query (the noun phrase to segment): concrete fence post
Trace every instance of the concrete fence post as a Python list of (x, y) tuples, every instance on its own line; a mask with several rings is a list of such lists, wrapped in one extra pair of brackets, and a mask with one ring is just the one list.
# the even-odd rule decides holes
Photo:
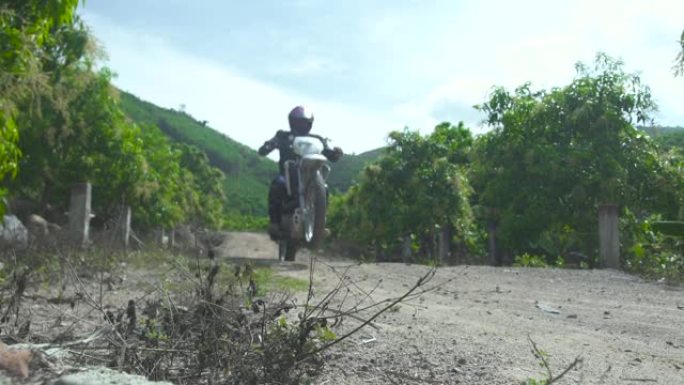
[(163, 248), (167, 245), (168, 241), (168, 238), (166, 234), (166, 230), (164, 228), (160, 228), (158, 232), (158, 239), (157, 241), (159, 246)]
[(410, 236), (404, 236), (402, 244), (402, 262), (406, 263), (411, 261), (413, 253), (412, 246), (412, 240)]
[(619, 235), (618, 206), (611, 204), (604, 204), (599, 207), (599, 219), (600, 265), (605, 268), (620, 269), (620, 264)]
[(176, 246), (176, 242), (175, 235), (176, 237), (176, 232), (175, 228), (170, 228), (168, 234), (169, 232), (168, 239), (168, 246), (172, 248), (175, 248)]
[(451, 258), (451, 230), (450, 226), (446, 225), (440, 229), (438, 247), (438, 255), (440, 262), (447, 264), (452, 262), (450, 256)]
[(90, 183), (80, 183), (73, 186), (71, 190), (69, 213), (69, 232), (73, 240), (79, 244), (83, 245), (89, 242), (89, 225), (91, 217), (91, 205), (92, 187)]
[(130, 238), (131, 232), (131, 206), (126, 206), (122, 208), (122, 216), (121, 220), (122, 228), (122, 234), (121, 232), (123, 246), (125, 252), (128, 252)]
[(496, 236), (497, 232), (497, 226), (494, 221), (490, 221), (487, 225), (488, 239), (489, 258), (491, 266), (496, 266), (500, 265), (500, 261), (497, 254)]

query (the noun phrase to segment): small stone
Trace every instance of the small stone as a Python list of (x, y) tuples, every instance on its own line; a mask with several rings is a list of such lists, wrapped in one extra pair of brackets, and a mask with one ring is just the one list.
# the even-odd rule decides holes
[(459, 358), (457, 362), (458, 364), (462, 366), (466, 364), (466, 362), (467, 362), (465, 358)]
[(576, 314), (571, 314), (566, 317), (569, 319), (577, 319), (578, 317), (578, 315)]

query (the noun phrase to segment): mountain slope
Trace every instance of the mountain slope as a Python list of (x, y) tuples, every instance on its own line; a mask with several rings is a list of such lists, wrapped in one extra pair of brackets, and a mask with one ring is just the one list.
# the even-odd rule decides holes
[(677, 148), (684, 151), (684, 127), (678, 127), (657, 126), (655, 127), (643, 127), (639, 128), (647, 133), (657, 143), (663, 148), (667, 150), (674, 148)]
[(333, 191), (344, 192), (353, 184), (357, 181), (359, 174), (366, 165), (378, 159), (382, 155), (383, 149), (379, 148), (356, 155), (346, 155), (338, 162), (332, 165), (332, 171), (328, 180), (328, 184), (332, 192)]
[(205, 122), (198, 121), (188, 114), (183, 112), (159, 107), (151, 103), (144, 101), (129, 93), (120, 91), (120, 103), (124, 111), (130, 119), (141, 125), (150, 124), (158, 126), (165, 134), (175, 141), (196, 146), (206, 153), (212, 165), (222, 170), (226, 175), (224, 187), (230, 205), (229, 210), (243, 214), (259, 216), (265, 216), (267, 212), (266, 200), (269, 182), (277, 172), (277, 164), (270, 159), (259, 156), (256, 151), (207, 126)]
[[(162, 108), (124, 91), (120, 91), (120, 104), (127, 116), (133, 121), (143, 126), (147, 124), (156, 125), (168, 136), (175, 141), (196, 146), (206, 153), (212, 165), (222, 170), (226, 175), (224, 187), (228, 199), (230, 211), (248, 215), (263, 216), (267, 215), (267, 192), (271, 180), (277, 172), (277, 164), (270, 159), (259, 156), (256, 151), (207, 126), (206, 123), (197, 120), (185, 112)], [(376, 149), (356, 155), (346, 155), (338, 162), (332, 165), (332, 172), (328, 181), (331, 191), (344, 192), (354, 183), (364, 166), (382, 156), (382, 149)]]

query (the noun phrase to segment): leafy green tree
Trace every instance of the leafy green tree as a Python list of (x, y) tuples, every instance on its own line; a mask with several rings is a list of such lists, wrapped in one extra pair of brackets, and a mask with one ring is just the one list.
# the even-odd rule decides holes
[(96, 53), (86, 28), (78, 18), (53, 30), (51, 38), (43, 48), (41, 63), (46, 75), (44, 86), (19, 102), (22, 113), (16, 116), (20, 134), (19, 145), (24, 154), (18, 176), (12, 185), (17, 194), (66, 210), (69, 192), (74, 183), (87, 181), (93, 184), (93, 209), (101, 223), (117, 215), (122, 205), (132, 205), (134, 214), (133, 220), (139, 228), (171, 227), (189, 220), (216, 227), (220, 225), (223, 197), (221, 190), (221, 173), (210, 167), (206, 155), (188, 147), (175, 147), (157, 127), (152, 125), (138, 127), (125, 116), (118, 101), (118, 94), (111, 84), (111, 73), (106, 69), (94, 70)]
[(148, 125), (143, 127), (142, 134), (143, 151), (145, 155), (145, 170), (137, 184), (136, 199), (134, 203), (134, 218), (138, 227), (147, 229), (157, 227), (172, 228), (183, 223), (214, 228), (221, 227), (225, 198), (222, 188), (223, 175), (221, 171), (211, 166), (206, 155), (195, 147), (186, 145), (174, 145), (156, 126)]
[(432, 256), (434, 249), (433, 245), (440, 228), (449, 227), (455, 230), (457, 240), (464, 246), (473, 239), (472, 216), (469, 200), (471, 188), (461, 166), (467, 163), (467, 155), (473, 140), (469, 130), (461, 123), (457, 126), (444, 123), (437, 126), (431, 135), (422, 136), (417, 132), (406, 130), (389, 134), (390, 143), (381, 159), (363, 169), (360, 184), (351, 187), (345, 195), (334, 200), (331, 209), (330, 224), (337, 237), (372, 245), (378, 254), (396, 252), (406, 237), (410, 237), (416, 249), (424, 257)]
[[(43, 76), (39, 63), (42, 48), (50, 42), (52, 30), (71, 22), (78, 0), (8, 0), (0, 4), (0, 63), (0, 183), (7, 175), (14, 176), (17, 169), (20, 152), (17, 146), (18, 136), (17, 125), (14, 120), (17, 112), (17, 101), (27, 96), (35, 89), (42, 86)], [(5, 190), (0, 184), (0, 199), (4, 196)], [(5, 207), (0, 204), (0, 215)]]
[(684, 74), (684, 31), (683, 31), (679, 42), (680, 46), (680, 50), (675, 60), (675, 63), (673, 67), (676, 76), (683, 76)]
[(597, 206), (606, 203), (618, 204), (642, 217), (654, 211), (676, 216), (681, 196), (681, 178), (664, 164), (651, 140), (635, 128), (633, 124), (647, 121), (656, 107), (649, 90), (637, 75), (625, 73), (621, 62), (599, 53), (593, 68), (578, 63), (576, 78), (566, 87), (535, 91), (527, 83), (511, 93), (503, 88), (495, 88), (488, 101), (479, 107), (487, 116), (486, 121), (494, 130), (480, 138), (475, 146), (472, 179), (480, 204), (489, 208), (490, 220), (498, 221), (498, 238), (502, 247), (515, 255), (525, 252), (543, 252), (554, 258), (560, 253), (572, 250), (594, 255), (597, 242)]
[(178, 145), (181, 153), (180, 164), (188, 173), (188, 178), (192, 179), (193, 192), (189, 201), (186, 205), (189, 218), (199, 225), (220, 228), (222, 224), (223, 208), (226, 202), (223, 186), (224, 175), (218, 168), (212, 167), (206, 154), (194, 146), (184, 145)]
[(141, 228), (148, 229), (157, 227), (170, 228), (183, 222), (186, 218), (186, 207), (191, 194), (190, 173), (180, 167), (181, 152), (171, 147), (167, 138), (161, 133), (157, 127), (149, 125), (142, 128), (142, 139), (145, 155), (145, 166), (142, 177), (138, 182), (138, 194), (133, 206), (135, 223)]
[(98, 217), (107, 218), (121, 205), (132, 200), (136, 193), (136, 183), (142, 176), (145, 158), (139, 129), (127, 121), (116, 102), (116, 94), (111, 85), (111, 74), (105, 69), (95, 72), (91, 69), (91, 58), (85, 50), (82, 38), (73, 39), (75, 35), (87, 33), (80, 22), (74, 24), (70, 30), (64, 29), (66, 39), (62, 43), (64, 47), (57, 47), (57, 40), (47, 51), (55, 55), (45, 55), (44, 59), (46, 68), (51, 68), (47, 86), (22, 102), (22, 113), (17, 116), (20, 132), (19, 144), (24, 154), (17, 179), (12, 187), (19, 194), (43, 203), (66, 209), (69, 191), (73, 184), (88, 181), (94, 185), (94, 209)]

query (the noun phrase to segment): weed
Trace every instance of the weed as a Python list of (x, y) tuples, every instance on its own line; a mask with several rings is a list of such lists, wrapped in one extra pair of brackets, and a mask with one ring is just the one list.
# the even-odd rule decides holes
[(582, 357), (577, 357), (574, 361), (559, 374), (555, 376), (553, 374), (550, 365), (550, 355), (545, 351), (540, 349), (532, 338), (528, 336), (528, 341), (530, 342), (532, 349), (532, 353), (538, 361), (538, 365), (546, 371), (546, 378), (539, 379), (537, 378), (528, 378), (524, 385), (550, 385), (555, 383), (566, 375), (570, 371), (579, 366), (583, 361)]
[(532, 255), (525, 252), (524, 254), (516, 256), (514, 260), (514, 266), (521, 267), (531, 267), (544, 268), (549, 267), (544, 258), (540, 256), (536, 255)]

